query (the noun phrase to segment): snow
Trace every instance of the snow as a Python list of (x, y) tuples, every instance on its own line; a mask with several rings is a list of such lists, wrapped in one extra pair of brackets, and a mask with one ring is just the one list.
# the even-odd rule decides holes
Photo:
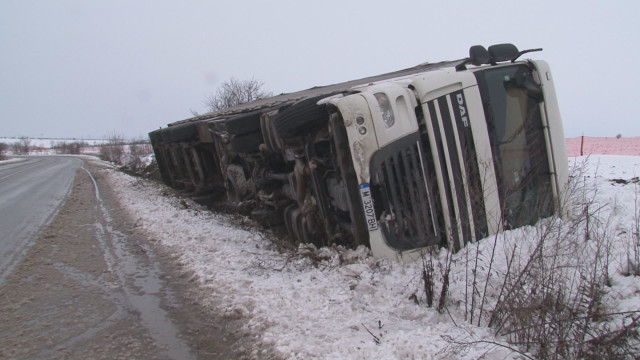
[[(508, 255), (517, 248), (517, 262), (525, 259), (544, 225), (552, 220), (543, 220), (537, 225), (509, 231), (480, 241), (451, 256), (444, 248), (432, 257), (436, 282), (436, 304), (439, 297), (439, 282), (450, 255), (451, 259), (450, 285), (447, 300), (447, 310), (441, 313), (427, 306), (422, 281), (422, 262), (403, 264), (372, 258), (367, 248), (348, 250), (338, 247), (317, 249), (306, 244), (295, 251), (280, 252), (274, 244), (278, 240), (268, 233), (256, 230), (246, 219), (213, 213), (157, 184), (109, 169), (108, 178), (119, 191), (119, 200), (141, 228), (148, 232), (159, 245), (168, 247), (203, 292), (206, 306), (226, 315), (247, 318), (243, 332), (260, 343), (271, 346), (284, 358), (297, 359), (327, 358), (334, 359), (478, 359), (521, 359), (522, 355), (508, 349), (506, 339), (497, 337), (487, 325), (487, 313), (497, 301), (502, 277), (506, 273)], [(639, 185), (632, 179), (640, 174), (640, 156), (610, 156), (570, 157), (570, 162), (575, 171), (573, 177), (585, 189), (578, 197), (594, 199), (594, 204), (605, 205), (600, 214), (606, 226), (594, 231), (604, 231), (613, 247), (609, 267), (611, 286), (607, 291), (606, 300), (612, 312), (640, 311), (640, 277), (628, 276), (630, 237), (637, 222)], [(478, 311), (473, 325), (467, 320), (470, 272), (478, 253), (478, 278), (487, 278), (485, 311), (478, 327)], [(579, 254), (590, 254), (594, 242), (577, 241), (562, 261), (569, 262), (580, 261)], [(255, 347), (254, 356), (260, 356), (260, 347)], [(480, 282), (478, 288), (484, 291), (486, 282)], [(489, 261), (491, 254), (496, 254), (493, 264)]]
[[(94, 146), (98, 146), (109, 141), (106, 139), (87, 139), (77, 138), (79, 139), (71, 138), (35, 138), (25, 137), (28, 141), (30, 146), (35, 147), (45, 148), (49, 149), (60, 143), (86, 142), (88, 144)], [(20, 143), (23, 139), (18, 137), (0, 137), (0, 143), (5, 143), (11, 145), (16, 143)]]
[(27, 160), (26, 158), (22, 157), (12, 157), (14, 158), (9, 158), (5, 160), (0, 160), (0, 165), (4, 165), (14, 163), (25, 161)]
[[(14, 152), (13, 146), (21, 143), (26, 140), (29, 148), (28, 155), (49, 155), (68, 154), (70, 149), (60, 148), (64, 145), (70, 146), (72, 144), (84, 144), (78, 150), (79, 154), (90, 155), (99, 155), (101, 152), (101, 147), (109, 144), (109, 139), (53, 138), (15, 138), (0, 137), (0, 142), (9, 146), (5, 153), (8, 155), (20, 155)], [(123, 145), (124, 158), (125, 163), (132, 160), (140, 159), (145, 166), (151, 162), (152, 147), (147, 143), (136, 143), (135, 141), (131, 144), (127, 144)], [(133, 146), (136, 154), (131, 155)]]

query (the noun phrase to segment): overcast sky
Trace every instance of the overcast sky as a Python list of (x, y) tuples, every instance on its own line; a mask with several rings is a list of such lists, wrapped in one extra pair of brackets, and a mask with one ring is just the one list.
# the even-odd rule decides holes
[(190, 117), (191, 111), (205, 112), (204, 100), (222, 82), (232, 77), (263, 80), (267, 89), (275, 93), (290, 92), (406, 68), (424, 62), (457, 59), (467, 56), (469, 45), (510, 42), (522, 49), (542, 47), (545, 51), (524, 56), (549, 61), (554, 74), (566, 136), (640, 136), (640, 122), (638, 118), (638, 90), (632, 87), (640, 83), (640, 71), (637, 66), (640, 50), (640, 0), (524, 1), (419, 1), (389, 0), (255, 1), (27, 0), (0, 0), (0, 136), (59, 137), (100, 137), (116, 132), (129, 137), (140, 137), (168, 123)]

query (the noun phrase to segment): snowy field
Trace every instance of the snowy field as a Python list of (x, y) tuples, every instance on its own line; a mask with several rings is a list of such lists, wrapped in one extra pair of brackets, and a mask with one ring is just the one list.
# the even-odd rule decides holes
[[(427, 307), (422, 275), (423, 263), (401, 264), (372, 258), (366, 248), (354, 249), (300, 247), (297, 252), (281, 253), (276, 251), (270, 236), (225, 215), (210, 213), (187, 199), (180, 199), (164, 187), (114, 171), (109, 171), (109, 179), (120, 192), (120, 200), (136, 220), (136, 225), (149, 232), (158, 243), (171, 249), (177, 260), (189, 270), (205, 294), (210, 306), (225, 314), (249, 318), (244, 332), (258, 341), (271, 346), (286, 359), (478, 359), (521, 359), (526, 357), (506, 347), (506, 338), (493, 336), (493, 330), (487, 326), (490, 312), (499, 297), (500, 285), (508, 268), (509, 259), (523, 260), (551, 220), (544, 220), (535, 226), (511, 231), (470, 245), (450, 257), (450, 283), (444, 311), (435, 310), (449, 253), (443, 249), (432, 258), (436, 278), (434, 307)], [(574, 194), (576, 212), (583, 208), (582, 201), (589, 201), (597, 211), (592, 221), (599, 224), (595, 235), (604, 234), (608, 247), (606, 267), (611, 283), (605, 290), (604, 301), (610, 314), (640, 310), (640, 277), (629, 275), (630, 256), (633, 264), (634, 244), (631, 238), (637, 224), (640, 165), (640, 156), (592, 156), (569, 159), (573, 167), (582, 171), (573, 175), (581, 190)], [(578, 237), (560, 261), (583, 261), (575, 254), (591, 254), (595, 243)], [(477, 273), (475, 288), (485, 295), (474, 297), (474, 324), (470, 324), (473, 272)], [(619, 326), (625, 320), (620, 316), (610, 318), (611, 326)], [(260, 349), (255, 349), (255, 356), (260, 357)]]
[[(60, 143), (85, 142), (92, 146), (98, 146), (108, 142), (108, 139), (87, 139), (77, 138), (79, 139), (71, 138), (35, 138), (27, 137), (30, 146), (49, 149)], [(24, 139), (17, 137), (0, 137), (0, 142), (5, 143), (11, 145), (15, 143), (20, 143)]]
[[(59, 146), (62, 144), (70, 144), (76, 142), (83, 142), (88, 145), (82, 149), (82, 154), (97, 154), (99, 151), (99, 146), (107, 142), (107, 140), (93, 139), (80, 139), (46, 138), (25, 138), (29, 146), (29, 155), (55, 155), (58, 153), (54, 147)], [(7, 149), (7, 155), (14, 155), (12, 149), (12, 145), (21, 143), (24, 140), (20, 138), (15, 138), (0, 137), (0, 142), (9, 145), (9, 149)]]
[[(109, 140), (105, 139), (87, 139), (53, 138), (12, 138), (0, 137), (0, 142), (8, 145), (5, 155), (11, 156), (23, 154), (20, 150), (16, 150), (15, 146), (27, 144), (28, 150), (28, 155), (39, 155), (37, 156), (48, 155), (71, 154), (71, 153), (89, 155), (99, 155), (101, 151), (101, 147), (109, 144)], [(150, 146), (139, 146), (136, 150), (151, 153), (152, 151)], [(131, 150), (129, 145), (123, 145), (124, 153), (130, 153)], [(72, 145), (74, 144), (81, 144), (79, 148)], [(70, 152), (71, 149), (76, 151)]]

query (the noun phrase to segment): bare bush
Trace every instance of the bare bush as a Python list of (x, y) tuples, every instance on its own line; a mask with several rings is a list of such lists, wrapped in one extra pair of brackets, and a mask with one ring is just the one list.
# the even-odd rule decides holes
[(64, 154), (75, 154), (73, 155), (81, 154), (83, 149), (89, 146), (86, 141), (75, 141), (71, 142), (61, 141), (54, 144), (52, 148), (56, 150), (57, 153)]
[[(447, 305), (450, 282), (450, 275), (453, 263), (453, 251), (444, 252), (445, 258), (438, 256), (437, 248), (433, 247), (422, 252), (421, 257), (422, 262), (420, 278), (424, 295), (424, 300), (426, 303), (427, 307), (433, 307), (438, 293), (436, 310), (440, 313), (448, 312)], [(416, 304), (420, 303), (415, 291), (410, 297)]]
[[(464, 263), (466, 292), (455, 296), (453, 304), (464, 310), (465, 320), (475, 326), (487, 326), (492, 328), (497, 337), (495, 341), (467, 336), (446, 338), (452, 346), (451, 351), (466, 351), (475, 347), (498, 346), (527, 358), (550, 359), (637, 359), (640, 352), (640, 310), (616, 307), (610, 300), (612, 283), (610, 269), (616, 269), (622, 275), (633, 276), (640, 250), (638, 240), (640, 217), (636, 200), (634, 229), (628, 229), (618, 219), (620, 208), (616, 203), (602, 205), (597, 202), (597, 186), (589, 186), (584, 173), (586, 166), (579, 164), (573, 167), (569, 184), (562, 194), (566, 204), (575, 204), (560, 211), (572, 215), (564, 218), (556, 216), (539, 221), (537, 225), (504, 232), (476, 243), (468, 244), (455, 259)], [(445, 272), (441, 270), (442, 275), (435, 280), (435, 287), (445, 288)], [(423, 260), (422, 269), (428, 269), (429, 262)], [(624, 244), (627, 235), (627, 249), (620, 249)], [(444, 269), (442, 255), (438, 265)]]
[(264, 82), (255, 79), (247, 80), (240, 80), (233, 78), (222, 83), (215, 93), (211, 95), (206, 99), (205, 104), (213, 112), (218, 111), (244, 103), (272, 96), (272, 93), (263, 89)]
[(125, 143), (124, 135), (114, 132), (108, 136), (108, 142), (100, 146), (100, 153), (99, 155), (100, 159), (114, 163), (118, 165), (122, 165)]
[(146, 175), (147, 171), (148, 163), (143, 159), (153, 153), (153, 150), (148, 140), (139, 139), (131, 141), (129, 145), (129, 150), (127, 155), (124, 164), (129, 172), (139, 175)]
[(628, 233), (627, 255), (626, 253), (627, 261), (627, 269), (626, 274), (629, 275), (640, 276), (640, 210), (638, 194), (640, 189), (637, 180), (634, 184), (635, 191), (634, 208), (634, 227), (630, 233)]
[(6, 160), (6, 151), (7, 151), (9, 147), (8, 144), (4, 143), (0, 143), (0, 160)]
[[(555, 217), (543, 221), (533, 228), (535, 242), (527, 244), (520, 243), (526, 236), (515, 236), (510, 240), (506, 239), (504, 252), (508, 266), (495, 303), (485, 319), (487, 325), (494, 328), (498, 335), (506, 337), (510, 343), (536, 355), (539, 359), (627, 359), (637, 355), (639, 330), (638, 317), (640, 312), (616, 313), (608, 308), (604, 299), (610, 286), (609, 267), (612, 251), (613, 232), (617, 230), (613, 222), (613, 213), (605, 214), (604, 207), (595, 202), (595, 189), (574, 188), (570, 191), (582, 194), (582, 210), (567, 222)], [(618, 319), (620, 325), (616, 327), (611, 326), (613, 319)]]
[(446, 309), (446, 305), (447, 295), (449, 290), (450, 280), (450, 274), (453, 257), (453, 252), (447, 252), (447, 257), (446, 262), (441, 274), (442, 278), (442, 284), (438, 303), (437, 312), (442, 313)]
[(30, 139), (27, 137), (21, 137), (20, 139), (20, 143), (23, 155), (24, 154), (28, 154), (31, 147), (31, 139)]
[(432, 307), (435, 295), (434, 290), (435, 283), (434, 276), (434, 267), (433, 263), (432, 256), (423, 254), (422, 259), (422, 279), (424, 287), (425, 296), (427, 307)]
[(32, 140), (27, 137), (21, 137), (19, 141), (12, 144), (11, 147), (14, 154), (28, 155), (26, 154), (28, 154), (31, 147), (31, 141)]

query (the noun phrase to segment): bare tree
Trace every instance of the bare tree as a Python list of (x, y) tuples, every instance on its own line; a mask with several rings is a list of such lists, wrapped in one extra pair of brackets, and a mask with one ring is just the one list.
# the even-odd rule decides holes
[(31, 147), (31, 141), (32, 140), (27, 137), (23, 136), (24, 137), (21, 137), (19, 142), (14, 143), (13, 146), (14, 153), (16, 153), (26, 155), (28, 154)]
[(122, 159), (125, 149), (125, 139), (123, 135), (115, 131), (108, 136), (108, 142), (104, 144), (100, 147), (100, 159), (107, 161), (112, 162), (118, 165), (122, 165)]
[(223, 82), (221, 86), (217, 89), (215, 93), (211, 95), (206, 99), (205, 104), (209, 107), (210, 111), (214, 112), (244, 103), (272, 96), (272, 92), (263, 90), (264, 82), (252, 78), (251, 80), (239, 80), (232, 77), (230, 80)]
[(84, 148), (88, 147), (90, 145), (85, 141), (77, 141), (71, 142), (61, 141), (56, 143), (51, 147), (61, 154), (80, 154)]

